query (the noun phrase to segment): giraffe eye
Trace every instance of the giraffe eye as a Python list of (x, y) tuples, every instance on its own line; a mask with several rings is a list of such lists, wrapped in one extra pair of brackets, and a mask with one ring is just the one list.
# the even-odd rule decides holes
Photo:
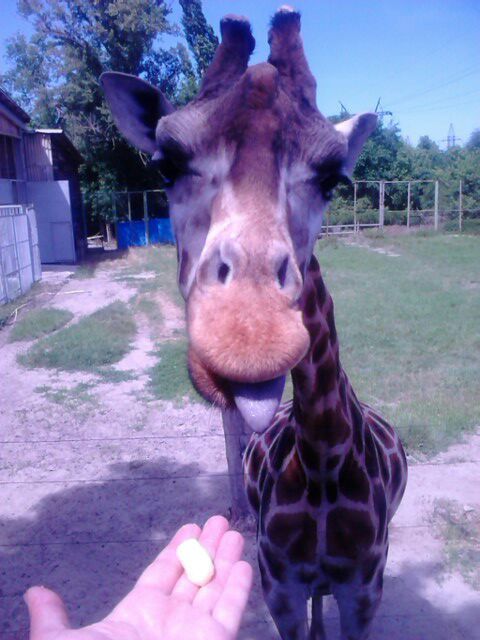
[(183, 152), (177, 147), (171, 147), (156, 151), (149, 163), (149, 166), (157, 170), (161, 175), (165, 187), (171, 187), (179, 178), (190, 175), (201, 175), (189, 166), (190, 156)]
[(352, 184), (350, 179), (346, 176), (342, 174), (333, 174), (328, 176), (322, 176), (318, 178), (317, 183), (319, 185), (321, 193), (324, 199), (328, 201), (332, 199), (335, 188), (340, 184)]

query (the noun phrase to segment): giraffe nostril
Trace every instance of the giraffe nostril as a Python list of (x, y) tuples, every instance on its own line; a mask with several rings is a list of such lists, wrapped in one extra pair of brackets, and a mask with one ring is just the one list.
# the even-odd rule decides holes
[(282, 289), (285, 287), (287, 275), (288, 264), (289, 260), (288, 256), (283, 259), (283, 260), (280, 266), (277, 271), (277, 281), (279, 285)]
[(222, 283), (224, 285), (229, 275), (231, 270), (228, 264), (221, 262), (221, 264), (219, 265), (217, 273), (218, 281)]

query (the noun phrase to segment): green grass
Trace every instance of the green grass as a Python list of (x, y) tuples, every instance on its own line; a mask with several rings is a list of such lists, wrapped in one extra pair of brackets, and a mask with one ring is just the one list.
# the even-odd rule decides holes
[(436, 501), (433, 516), (433, 524), (436, 531), (443, 538), (445, 546), (445, 569), (448, 573), (454, 570), (460, 572), (466, 582), (478, 591), (480, 587), (480, 513), (472, 508), (466, 511), (454, 501), (442, 499)]
[(164, 342), (156, 353), (159, 358), (159, 362), (150, 370), (150, 390), (156, 398), (164, 400), (175, 400), (179, 401), (186, 397), (194, 401), (202, 401), (192, 384), (188, 375), (187, 366), (187, 353), (188, 347), (187, 340), (184, 338), (179, 340)]
[[(177, 284), (177, 264), (175, 247), (167, 245), (155, 245), (150, 247), (130, 249), (126, 264), (118, 275), (119, 279), (136, 288), (138, 293), (144, 293), (161, 292), (170, 298), (174, 303), (183, 305), (183, 300), (179, 292)], [(144, 272), (154, 274), (153, 278), (144, 279), (137, 277)]]
[(35, 388), (34, 391), (42, 395), (51, 402), (63, 406), (67, 409), (77, 409), (86, 405), (93, 405), (97, 404), (97, 399), (88, 392), (95, 386), (93, 383), (80, 383), (71, 388), (55, 388), (48, 385), (43, 385)]
[(384, 238), (368, 238), (371, 248), (387, 248), (401, 255), (396, 257), (378, 254), (368, 248), (321, 241), (317, 251), (326, 282), (334, 298), (342, 362), (360, 398), (376, 406), (396, 425), (408, 448), (430, 453), (444, 447), (480, 423), (478, 408), (478, 381), (480, 377), (480, 340), (478, 320), (480, 316), (480, 267), (478, 238), (464, 236), (436, 235), (430, 236), (409, 235)]
[(136, 327), (131, 310), (124, 303), (115, 302), (82, 319), (77, 323), (39, 340), (24, 354), (18, 356), (19, 362), (28, 367), (38, 367), (55, 368), (63, 370), (96, 372), (99, 367), (112, 364), (122, 359), (129, 351), (136, 331)]
[(11, 331), (9, 337), (10, 342), (16, 341), (33, 340), (53, 332), (59, 329), (69, 322), (73, 317), (72, 313), (66, 310), (51, 308), (44, 308), (42, 309), (33, 310), (16, 322)]

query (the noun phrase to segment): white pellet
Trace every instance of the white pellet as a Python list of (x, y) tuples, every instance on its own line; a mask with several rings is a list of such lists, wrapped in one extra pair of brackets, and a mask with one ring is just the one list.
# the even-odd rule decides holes
[(211, 558), (207, 551), (195, 537), (184, 541), (177, 547), (176, 554), (189, 580), (194, 584), (201, 587), (206, 585), (213, 577), (215, 572), (214, 566)]

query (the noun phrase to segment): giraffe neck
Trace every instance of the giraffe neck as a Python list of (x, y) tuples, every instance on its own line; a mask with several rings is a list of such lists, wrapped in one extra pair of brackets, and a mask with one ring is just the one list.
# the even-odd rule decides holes
[[(294, 391), (294, 416), (298, 434), (309, 449), (325, 454), (335, 448), (334, 454), (343, 457), (354, 445), (359, 451), (363, 450), (363, 415), (359, 403), (341, 366), (337, 336), (335, 325), (333, 301), (325, 286), (316, 257), (312, 257), (306, 276), (303, 297), (303, 313), (304, 323), (310, 335), (310, 347), (305, 357), (292, 371)], [(318, 459), (314, 465), (318, 470)], [(319, 457), (324, 460), (325, 455)]]

